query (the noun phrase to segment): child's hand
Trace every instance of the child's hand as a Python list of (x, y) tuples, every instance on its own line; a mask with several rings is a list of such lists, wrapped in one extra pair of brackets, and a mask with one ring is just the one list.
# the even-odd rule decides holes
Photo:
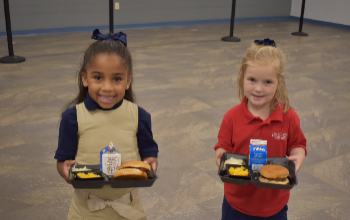
[(296, 147), (298, 148), (293, 148), (290, 152), (290, 156), (286, 158), (291, 161), (295, 164), (296, 172), (298, 172), (301, 167), (303, 162), (305, 158), (305, 149), (300, 147)]
[(145, 157), (147, 158), (143, 158), (142, 160), (147, 163), (151, 165), (155, 172), (157, 171), (158, 161), (157, 162), (157, 157)]
[(57, 169), (59, 173), (67, 182), (67, 183), (71, 184), (71, 182), (69, 180), (69, 171), (70, 167), (76, 163), (76, 161), (74, 160), (69, 160), (63, 161), (57, 160)]
[(221, 148), (217, 148), (215, 152), (215, 160), (218, 167), (220, 166), (220, 161), (223, 154), (223, 153), (227, 152), (225, 149)]

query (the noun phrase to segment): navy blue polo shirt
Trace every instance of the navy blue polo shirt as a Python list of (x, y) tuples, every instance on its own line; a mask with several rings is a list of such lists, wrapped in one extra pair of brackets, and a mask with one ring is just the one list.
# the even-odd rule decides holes
[[(74, 160), (77, 151), (78, 141), (78, 126), (76, 108), (75, 106), (68, 109), (63, 112), (59, 130), (58, 147), (55, 154), (54, 158), (58, 160)], [(141, 158), (150, 157), (158, 157), (158, 146), (153, 137), (151, 126), (151, 115), (142, 108), (138, 106), (138, 126), (137, 139), (140, 156)], [(87, 96), (84, 102), (85, 106), (88, 111), (92, 111), (96, 109), (102, 109), (90, 96), (87, 92)], [(123, 103), (123, 99), (114, 106), (110, 110), (118, 108)]]

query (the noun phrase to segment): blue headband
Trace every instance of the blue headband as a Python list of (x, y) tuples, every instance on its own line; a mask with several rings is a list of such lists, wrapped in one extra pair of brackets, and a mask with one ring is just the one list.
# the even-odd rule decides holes
[(110, 39), (117, 40), (121, 41), (126, 47), (127, 45), (127, 43), (126, 34), (125, 34), (122, 32), (118, 32), (112, 35), (111, 33), (106, 34), (108, 35), (104, 35), (98, 30), (100, 29), (95, 29), (92, 34), (91, 39), (100, 40), (98, 41), (106, 40)]
[(268, 37), (267, 39), (261, 40), (255, 40), (254, 43), (260, 45), (268, 46), (277, 47), (275, 42), (274, 40), (270, 40)]

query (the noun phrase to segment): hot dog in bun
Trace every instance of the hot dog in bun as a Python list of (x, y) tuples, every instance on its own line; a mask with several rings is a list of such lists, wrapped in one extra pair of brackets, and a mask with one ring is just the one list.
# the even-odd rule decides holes
[(269, 164), (262, 166), (260, 169), (260, 174), (259, 181), (262, 182), (276, 184), (287, 185), (289, 182), (288, 178), (287, 178), (289, 174), (289, 170), (285, 167), (284, 167), (280, 165)]
[(139, 179), (146, 179), (148, 178), (148, 174), (150, 174), (151, 168), (151, 167), (148, 163), (141, 161), (129, 161), (120, 165), (118, 170), (116, 171), (114, 175), (114, 179), (120, 180)]

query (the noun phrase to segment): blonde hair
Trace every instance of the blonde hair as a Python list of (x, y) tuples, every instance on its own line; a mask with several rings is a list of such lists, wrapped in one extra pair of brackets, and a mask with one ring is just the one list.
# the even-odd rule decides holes
[(286, 60), (285, 56), (281, 50), (277, 47), (260, 45), (254, 43), (247, 50), (242, 61), (241, 65), (237, 79), (238, 89), (238, 95), (241, 101), (244, 96), (244, 87), (243, 89), (244, 81), (244, 76), (248, 65), (266, 65), (270, 64), (275, 68), (277, 73), (278, 83), (277, 89), (273, 99), (270, 104), (270, 113), (281, 103), (285, 104), (283, 112), (284, 114), (293, 107), (290, 105), (286, 86), (285, 82)]

